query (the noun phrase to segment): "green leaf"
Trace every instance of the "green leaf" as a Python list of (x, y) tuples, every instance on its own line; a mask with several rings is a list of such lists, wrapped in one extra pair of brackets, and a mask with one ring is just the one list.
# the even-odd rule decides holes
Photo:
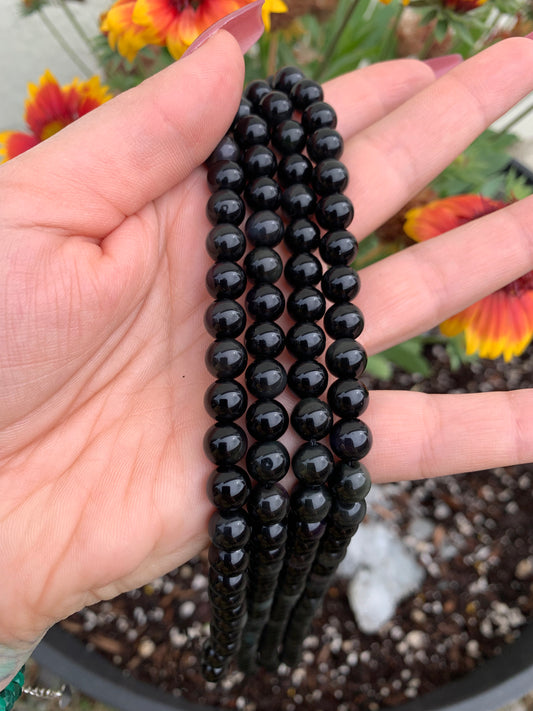
[(415, 337), (385, 351), (381, 354), (394, 364), (401, 368), (408, 373), (418, 373), (426, 377), (430, 375), (431, 371), (430, 364), (423, 354), (423, 349), (424, 343), (422, 337)]
[(384, 354), (377, 354), (369, 357), (366, 369), (366, 372), (373, 377), (383, 381), (388, 381), (391, 379), (393, 372), (393, 368), (392, 363), (388, 360)]

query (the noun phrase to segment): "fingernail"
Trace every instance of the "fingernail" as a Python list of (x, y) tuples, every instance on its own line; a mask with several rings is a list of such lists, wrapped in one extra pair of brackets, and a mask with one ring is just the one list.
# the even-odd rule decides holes
[(433, 70), (436, 78), (439, 78), (458, 65), (463, 62), (463, 57), (459, 54), (451, 54), (423, 60), (423, 62)]
[(264, 0), (254, 0), (254, 1), (222, 18), (216, 22), (203, 32), (188, 48), (182, 56), (184, 57), (190, 55), (203, 44), (219, 30), (223, 29), (233, 35), (240, 47), (243, 54), (247, 52), (251, 47), (262, 36), (264, 29), (261, 12)]
[(533, 39), (533, 32), (529, 33), (528, 35), (524, 36), (529, 39)]

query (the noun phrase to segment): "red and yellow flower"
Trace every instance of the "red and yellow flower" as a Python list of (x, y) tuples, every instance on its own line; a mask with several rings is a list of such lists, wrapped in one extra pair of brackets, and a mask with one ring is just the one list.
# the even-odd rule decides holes
[(25, 120), (30, 132), (10, 131), (0, 132), (0, 160), (4, 162), (16, 156), (50, 137), (66, 126), (111, 98), (108, 87), (101, 84), (97, 75), (85, 81), (74, 79), (72, 83), (61, 87), (48, 69), (41, 77), (38, 85), (28, 84), (29, 95), (25, 105)]
[[(479, 353), (480, 357), (495, 359), (501, 356), (507, 361), (523, 352), (533, 338), (533, 271), (530, 272), (470, 306), (442, 323), (439, 327), (445, 336), (455, 336), (464, 331), (467, 354)], [(477, 218), (505, 207), (507, 203), (476, 195), (460, 195), (430, 202), (425, 206), (414, 208), (407, 212), (404, 227), (406, 234), (416, 241), (424, 241)]]
[(483, 5), (487, 0), (441, 0), (444, 7), (446, 7), (454, 11), (459, 13), (463, 13), (468, 12), (477, 8)]

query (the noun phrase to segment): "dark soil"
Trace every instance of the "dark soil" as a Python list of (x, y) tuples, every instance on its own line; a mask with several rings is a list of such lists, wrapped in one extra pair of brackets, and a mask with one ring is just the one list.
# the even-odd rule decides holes
[[(461, 676), (514, 641), (525, 623), (533, 619), (533, 465), (524, 465), (433, 480), (383, 485), (369, 517), (385, 519), (397, 528), (427, 573), (421, 589), (398, 607), (395, 617), (373, 636), (359, 633), (347, 601), (345, 581), (338, 579), (327, 595), (323, 609), (305, 643), (303, 663), (293, 670), (282, 665), (276, 674), (263, 671), (249, 678), (234, 670), (220, 684), (204, 683), (200, 670), (200, 647), (208, 632), (207, 571), (205, 555), (138, 590), (84, 610), (65, 621), (63, 626), (131, 675), (200, 704), (250, 711), (356, 711), (371, 711), (394, 706)], [(372, 388), (414, 389), (429, 392), (471, 392), (532, 387), (533, 348), (510, 364), (477, 360), (451, 373), (445, 349), (437, 344), (427, 350), (433, 369), (429, 380), (397, 371), (391, 383), (370, 382)], [(416, 536), (416, 521), (431, 520), (430, 532), (421, 539)]]

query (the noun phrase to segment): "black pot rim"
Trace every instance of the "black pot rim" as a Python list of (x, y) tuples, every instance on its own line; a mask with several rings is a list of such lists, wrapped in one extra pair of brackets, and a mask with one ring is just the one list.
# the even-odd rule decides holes
[[(88, 650), (82, 643), (57, 625), (50, 630), (34, 652), (33, 657), (42, 666), (58, 675), (61, 679), (91, 697), (122, 711), (215, 711), (214, 707), (198, 705), (126, 675), (97, 653)], [(518, 639), (513, 643), (505, 646), (501, 654), (483, 663), (463, 677), (400, 706), (394, 707), (393, 711), (495, 711), (533, 691), (533, 621), (524, 626)]]

